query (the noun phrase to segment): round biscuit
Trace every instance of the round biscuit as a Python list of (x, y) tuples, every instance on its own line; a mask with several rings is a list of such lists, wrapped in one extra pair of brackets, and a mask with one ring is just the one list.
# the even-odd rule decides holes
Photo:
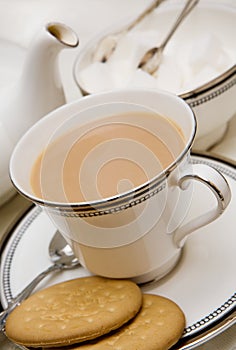
[(164, 297), (150, 294), (143, 294), (143, 304), (141, 309), (134, 319), (114, 332), (110, 336), (109, 334), (98, 339), (69, 347), (67, 350), (137, 350), (166, 350), (171, 348), (180, 338), (183, 332), (185, 325), (185, 317), (183, 312), (176, 303)]
[(44, 347), (63, 346), (95, 338), (105, 334), (121, 326), (135, 316), (139, 310), (142, 304), (142, 294), (140, 288), (133, 282), (126, 280), (115, 280), (94, 276), (90, 276), (64, 282), (51, 286), (32, 295), (14, 310), (7, 319), (6, 324), (6, 333), (9, 338), (15, 342), (22, 345), (36, 347)]

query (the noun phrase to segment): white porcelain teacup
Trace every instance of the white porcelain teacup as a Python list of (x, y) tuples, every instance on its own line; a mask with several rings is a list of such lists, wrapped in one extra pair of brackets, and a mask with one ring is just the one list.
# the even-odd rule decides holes
[[(82, 265), (95, 274), (115, 278), (129, 278), (141, 283), (160, 278), (168, 273), (178, 262), (186, 237), (198, 228), (208, 224), (220, 216), (230, 202), (231, 194), (227, 181), (218, 171), (207, 165), (191, 164), (190, 151), (196, 132), (196, 120), (190, 107), (179, 97), (164, 91), (141, 89), (123, 89), (88, 96), (55, 110), (33, 126), (18, 143), (12, 155), (10, 165), (10, 175), (13, 183), (18, 191), (37, 205), (42, 206), (55, 225), (70, 244)], [(85, 200), (81, 201), (71, 200), (66, 196), (63, 180), (68, 156), (73, 149), (78, 137), (61, 143), (65, 149), (58, 168), (58, 172), (53, 174), (49, 189), (56, 184), (56, 191), (63, 192), (59, 200), (47, 197), (47, 180), (45, 176), (54, 161), (47, 161), (47, 150), (54, 145), (58, 151), (57, 140), (63, 140), (63, 135), (69, 135), (69, 131), (76, 129), (90, 132), (92, 123), (98, 123), (103, 129), (105, 125), (126, 125), (125, 119), (118, 123), (114, 117), (137, 114), (145, 124), (139, 125), (136, 120), (128, 120), (127, 125), (146, 131), (156, 139), (158, 130), (154, 130), (152, 123), (147, 127), (145, 116), (150, 112), (165, 119), (167, 130), (161, 131), (159, 136), (173, 157), (167, 166), (160, 168), (154, 176), (150, 168), (158, 158), (154, 153), (154, 149), (150, 149), (139, 140), (131, 139), (129, 135), (110, 137), (109, 142), (104, 140), (92, 147), (83, 161), (78, 176)], [(100, 194), (99, 176), (105, 165), (109, 164), (116, 159), (136, 164), (147, 176), (147, 180), (136, 186), (128, 181), (128, 187), (120, 187), (118, 192), (107, 197)], [(193, 219), (187, 217), (190, 208), (193, 194), (193, 180), (199, 181), (215, 195), (215, 207), (210, 209), (208, 203), (202, 203), (204, 214), (196, 213), (197, 217)], [(33, 165), (43, 150), (46, 150), (39, 172), (42, 189), (42, 195), (35, 195), (32, 189), (31, 179)], [(182, 138), (183, 146), (180, 150), (176, 150), (175, 133)], [(122, 162), (121, 165), (108, 179), (112, 181), (123, 168)], [(169, 129), (174, 129), (174, 134), (168, 135)], [(97, 198), (94, 194), (92, 189), (98, 190)], [(88, 124), (88, 129), (82, 129)]]

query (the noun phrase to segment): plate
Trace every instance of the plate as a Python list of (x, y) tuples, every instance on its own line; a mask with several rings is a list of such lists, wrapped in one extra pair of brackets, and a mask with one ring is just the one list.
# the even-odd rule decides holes
[[(229, 183), (232, 193), (231, 203), (223, 215), (214, 222), (204, 228), (198, 230), (188, 238), (184, 248), (181, 260), (173, 271), (159, 281), (140, 286), (144, 293), (153, 293), (165, 296), (175, 301), (183, 310), (186, 316), (186, 327), (182, 338), (189, 339), (204, 332), (205, 330), (220, 324), (222, 320), (234, 311), (236, 303), (236, 295), (235, 291), (236, 283), (235, 271), (236, 257), (235, 251), (236, 241), (235, 229), (236, 219), (235, 213), (236, 201), (236, 166), (207, 156), (192, 155), (192, 162), (207, 164), (217, 169), (223, 173)], [(19, 292), (39, 273), (48, 267), (51, 263), (48, 254), (48, 246), (51, 239), (56, 230), (44, 212), (38, 207), (33, 207), (23, 218), (18, 225), (14, 228), (2, 254), (1, 267), (1, 280), (0, 291), (2, 306), (6, 307), (8, 301)], [(89, 275), (88, 271), (81, 266), (75, 269), (52, 274), (42, 281), (37, 288), (38, 289), (69, 279)], [(192, 215), (201, 209), (203, 203), (211, 202), (208, 200), (209, 192), (201, 186), (194, 189), (197, 195), (192, 204)], [(226, 326), (228, 327), (236, 321), (234, 316)], [(220, 331), (214, 331), (214, 336), (224, 329), (219, 327)]]

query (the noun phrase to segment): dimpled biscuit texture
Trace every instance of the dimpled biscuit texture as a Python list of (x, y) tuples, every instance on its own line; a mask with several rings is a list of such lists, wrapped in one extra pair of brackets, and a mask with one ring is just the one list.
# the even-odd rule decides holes
[(135, 316), (139, 310), (142, 304), (142, 293), (138, 286), (133, 282), (126, 280), (115, 280), (92, 276), (60, 283), (35, 293), (26, 300), (11, 313), (8, 318), (6, 324), (6, 333), (9, 338), (19, 344), (36, 347), (43, 346), (59, 346), (71, 344), (94, 338), (107, 333), (121, 326)]
[(182, 335), (185, 325), (185, 317), (181, 309), (172, 301), (166, 298), (160, 296), (148, 294), (143, 294), (143, 305), (137, 316), (126, 325), (115, 331), (111, 335), (107, 335), (89, 342), (72, 346), (64, 350), (144, 350), (167, 350), (177, 342)]

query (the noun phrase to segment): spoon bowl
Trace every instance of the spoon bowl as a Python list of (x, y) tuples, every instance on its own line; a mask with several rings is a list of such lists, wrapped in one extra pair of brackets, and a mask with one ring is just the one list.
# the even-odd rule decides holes
[(55, 264), (59, 264), (60, 265), (62, 269), (69, 269), (74, 267), (78, 265), (79, 263), (78, 259), (75, 256), (71, 248), (59, 231), (56, 231), (56, 232), (50, 242), (48, 250), (51, 261)]
[(42, 272), (32, 280), (30, 284), (25, 287), (18, 295), (8, 302), (8, 306), (0, 315), (0, 331), (4, 329), (6, 320), (8, 316), (15, 308), (17, 306), (24, 300), (29, 296), (42, 279), (43, 279), (50, 273), (56, 271), (60, 271), (66, 269), (70, 269), (75, 267), (79, 265), (79, 260), (75, 256), (72, 250), (69, 245), (59, 231), (56, 231), (50, 242), (48, 250), (50, 258), (53, 264), (46, 269), (46, 270)]
[(160, 46), (151, 48), (145, 53), (140, 62), (138, 67), (142, 69), (150, 74), (154, 74), (157, 70), (159, 66), (160, 65), (164, 50), (169, 41), (179, 26), (186, 17), (193, 9), (197, 4), (198, 4), (199, 0), (188, 0), (174, 24), (171, 28), (166, 37)]

